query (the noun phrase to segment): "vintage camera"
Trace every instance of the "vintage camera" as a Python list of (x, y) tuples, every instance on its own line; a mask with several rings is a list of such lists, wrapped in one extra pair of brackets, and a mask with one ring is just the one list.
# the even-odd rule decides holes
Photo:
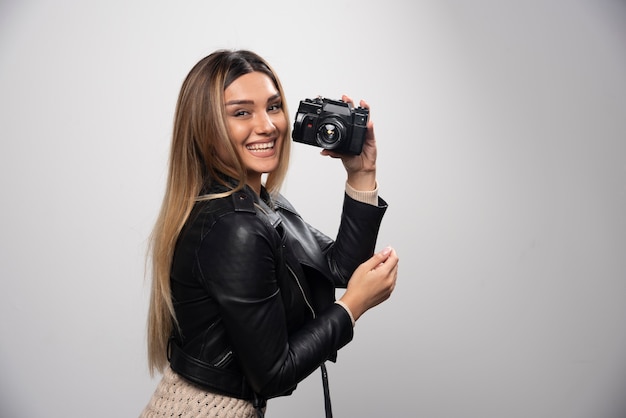
[(292, 137), (294, 141), (319, 147), (337, 152), (357, 155), (361, 153), (365, 138), (366, 128), (370, 110), (361, 107), (355, 108), (345, 102), (318, 97), (314, 99), (306, 99), (300, 102), (292, 132)]

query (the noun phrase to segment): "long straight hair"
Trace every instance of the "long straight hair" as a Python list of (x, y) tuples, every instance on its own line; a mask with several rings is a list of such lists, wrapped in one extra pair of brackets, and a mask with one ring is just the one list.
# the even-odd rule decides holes
[[(162, 372), (167, 364), (168, 341), (177, 322), (171, 295), (170, 273), (175, 246), (179, 235), (196, 201), (228, 195), (243, 188), (246, 183), (247, 175), (244, 165), (229, 138), (225, 114), (224, 91), (235, 80), (242, 75), (257, 71), (267, 75), (273, 82), (282, 99), (285, 118), (289, 119), (284, 92), (277, 76), (268, 63), (254, 52), (243, 50), (233, 51), (219, 50), (200, 60), (192, 69), (184, 80), (177, 100), (165, 193), (160, 212), (150, 238), (149, 256), (151, 256), (152, 281), (147, 331), (148, 363), (151, 376), (157, 371)], [(272, 194), (277, 194), (287, 173), (290, 150), (289, 129), (283, 138), (278, 168), (267, 175), (265, 187)], [(232, 188), (223, 178), (223, 173), (237, 180), (237, 186), (228, 192), (218, 196), (200, 196), (202, 189), (215, 181)], [(216, 149), (226, 150), (227, 159), (221, 159)]]

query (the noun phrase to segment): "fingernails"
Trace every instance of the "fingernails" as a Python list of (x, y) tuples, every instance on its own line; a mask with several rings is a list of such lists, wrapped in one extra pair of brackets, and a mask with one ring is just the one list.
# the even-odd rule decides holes
[(382, 250), (381, 254), (385, 256), (389, 255), (391, 253), (392, 249), (392, 247), (388, 246)]

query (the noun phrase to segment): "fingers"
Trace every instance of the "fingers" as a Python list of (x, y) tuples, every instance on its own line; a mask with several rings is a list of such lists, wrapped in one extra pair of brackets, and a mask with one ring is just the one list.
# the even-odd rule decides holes
[(368, 264), (369, 270), (373, 270), (385, 263), (390, 256), (393, 251), (392, 247), (386, 247), (381, 251), (370, 258), (366, 263)]
[[(360, 100), (359, 105), (361, 107), (369, 110), (370, 116), (368, 119), (367, 125), (366, 140), (369, 139), (370, 141), (374, 140), (374, 136), (373, 123), (371, 117), (371, 111), (369, 103), (364, 100)], [(341, 100), (344, 102), (349, 104), (354, 107), (354, 102), (352, 98), (344, 94)]]
[(361, 268), (367, 271), (370, 271), (375, 269), (386, 263), (390, 257), (396, 258), (395, 262), (391, 262), (389, 266), (391, 268), (393, 264), (397, 264), (397, 256), (395, 256), (395, 250), (391, 247), (386, 247), (381, 251), (375, 254), (369, 259), (362, 263), (359, 268)]
[(385, 259), (374, 267), (375, 270), (384, 267), (389, 271), (390, 271), (397, 268), (399, 261), (397, 254), (393, 248), (389, 247), (386, 247), (388, 248), (382, 251), (384, 251), (388, 249), (390, 250)]
[(345, 155), (326, 149), (322, 149), (322, 151), (320, 151), (320, 154), (324, 156), (329, 156), (333, 158), (341, 158)]
[(390, 247), (386, 247), (361, 264), (353, 274), (348, 284), (347, 289), (341, 299), (351, 310), (356, 320), (366, 311), (388, 299), (395, 288), (397, 278), (398, 266), (398, 257), (394, 249)]
[[(352, 98), (346, 95), (342, 95), (342, 99), (341, 99), (343, 102), (351, 104), (353, 106), (354, 106), (354, 102)], [(360, 107), (368, 109), (370, 108), (369, 104), (364, 100), (360, 100), (359, 105)]]
[(387, 279), (391, 280), (391, 292), (395, 286), (395, 282), (397, 277), (398, 271), (399, 259), (394, 249), (387, 247), (391, 250), (384, 261), (376, 265), (371, 271), (373, 273), (380, 274)]

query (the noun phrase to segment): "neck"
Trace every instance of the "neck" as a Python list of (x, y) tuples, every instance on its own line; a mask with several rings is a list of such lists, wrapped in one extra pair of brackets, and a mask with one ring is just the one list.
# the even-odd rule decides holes
[(247, 181), (247, 185), (255, 191), (257, 195), (260, 195), (261, 189), (261, 175), (256, 175), (249, 173), (248, 176)]

